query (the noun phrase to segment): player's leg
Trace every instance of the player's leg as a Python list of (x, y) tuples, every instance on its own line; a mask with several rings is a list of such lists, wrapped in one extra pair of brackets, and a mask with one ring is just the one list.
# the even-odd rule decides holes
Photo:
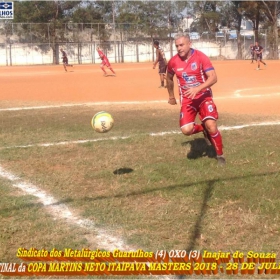
[(104, 67), (104, 64), (101, 63), (100, 66), (101, 70), (104, 72), (104, 76), (107, 76), (107, 73)]
[(181, 130), (183, 134), (189, 136), (203, 131), (203, 128), (201, 124), (197, 124), (196, 125), (195, 120), (197, 113), (198, 113), (196, 108), (190, 104), (183, 103), (181, 108), (180, 117), (180, 124)]
[(64, 66), (65, 64), (65, 70), (66, 68), (67, 67), (73, 67), (73, 65), (71, 65), (68, 63), (68, 59), (66, 56), (65, 61)]
[(63, 66), (66, 73), (67, 71), (66, 64), (67, 63), (63, 62)]
[(113, 70), (112, 66), (107, 67), (109, 68), (114, 75), (116, 75), (115, 71)]
[(201, 119), (203, 123), (203, 127), (205, 128), (207, 136), (212, 145), (215, 149), (217, 155), (217, 159), (219, 164), (225, 164), (225, 159), (223, 153), (223, 146), (222, 137), (218, 129), (217, 124), (218, 114), (216, 106), (212, 99), (213, 98), (207, 98), (201, 105), (199, 111), (200, 119)]
[(257, 58), (257, 62), (258, 66), (256, 70), (259, 70), (260, 68), (260, 56), (258, 54)]
[(109, 61), (107, 60), (105, 61), (104, 59), (104, 64), (109, 70), (110, 68), (111, 73), (112, 72), (115, 76), (116, 74), (111, 65)]
[(160, 79), (160, 83), (161, 83), (159, 87), (160, 88), (164, 88), (164, 84), (166, 69), (165, 63), (163, 61), (159, 61), (159, 67), (158, 71)]
[(160, 88), (164, 88), (164, 74), (162, 73), (159, 74), (160, 78), (160, 84), (161, 82)]
[(266, 66), (267, 65), (262, 59), (262, 58), (261, 56), (260, 62), (264, 65)]

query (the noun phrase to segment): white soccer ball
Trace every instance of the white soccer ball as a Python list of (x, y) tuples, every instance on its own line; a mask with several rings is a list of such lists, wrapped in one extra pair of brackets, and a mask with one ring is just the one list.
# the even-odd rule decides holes
[(97, 113), (92, 117), (91, 124), (92, 127), (96, 132), (103, 133), (107, 132), (111, 130), (114, 124), (114, 120), (112, 116), (108, 112), (102, 111)]

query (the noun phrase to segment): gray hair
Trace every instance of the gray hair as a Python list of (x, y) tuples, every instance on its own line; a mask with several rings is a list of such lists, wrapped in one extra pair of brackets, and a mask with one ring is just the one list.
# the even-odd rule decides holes
[(182, 37), (184, 37), (188, 39), (189, 41), (190, 39), (190, 37), (188, 33), (180, 32), (179, 32), (174, 36), (174, 40), (176, 40)]

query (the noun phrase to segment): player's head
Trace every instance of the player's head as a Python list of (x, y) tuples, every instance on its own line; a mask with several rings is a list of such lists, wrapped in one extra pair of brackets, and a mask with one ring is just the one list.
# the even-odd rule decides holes
[(103, 58), (104, 56), (104, 54), (98, 45), (97, 50), (98, 53), (100, 58)]
[(260, 44), (257, 42), (255, 42), (255, 45), (258, 46)]
[(182, 59), (186, 59), (190, 50), (191, 46), (191, 41), (189, 35), (185, 33), (180, 33), (182, 32), (178, 33), (174, 36), (175, 44), (178, 54)]
[(60, 51), (63, 52), (63, 48), (60, 48)]
[(153, 43), (154, 47), (157, 48), (159, 47), (159, 41), (155, 40)]

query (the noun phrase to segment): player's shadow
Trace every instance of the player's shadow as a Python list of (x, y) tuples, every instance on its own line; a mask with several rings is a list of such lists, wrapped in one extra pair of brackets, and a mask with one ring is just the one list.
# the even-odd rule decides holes
[[(207, 214), (209, 207), (208, 203), (211, 199), (214, 192), (215, 186), (217, 182), (216, 180), (211, 180), (207, 181), (207, 186), (205, 190), (204, 189), (204, 194), (202, 198), (203, 199), (202, 201), (200, 210), (195, 223), (194, 228), (188, 241), (188, 242), (187, 248), (184, 249), (188, 252), (194, 252), (194, 251), (198, 252), (197, 249), (198, 242), (201, 240), (202, 232), (202, 225), (207, 215)], [(185, 279), (190, 278), (186, 275), (182, 274), (183, 275), (178, 275), (176, 279)]]
[(125, 168), (120, 168), (115, 170), (113, 173), (113, 174), (117, 175), (121, 175), (133, 172), (133, 169), (124, 167)]
[(182, 143), (182, 146), (190, 145), (190, 150), (187, 154), (187, 158), (190, 159), (195, 159), (203, 157), (215, 158), (216, 157), (216, 153), (214, 147), (212, 146), (208, 146), (204, 138), (196, 138), (196, 139), (188, 141)]

